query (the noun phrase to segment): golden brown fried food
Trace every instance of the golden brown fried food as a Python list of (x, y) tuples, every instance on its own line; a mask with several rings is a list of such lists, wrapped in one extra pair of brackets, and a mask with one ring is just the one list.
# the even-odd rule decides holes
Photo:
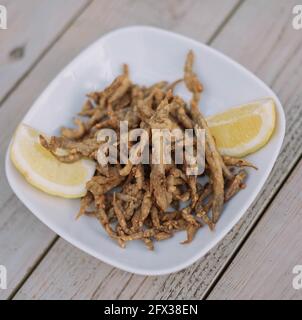
[[(97, 139), (98, 132), (104, 128), (113, 129), (118, 136), (121, 121), (128, 121), (129, 136), (137, 129), (144, 129), (149, 135), (140, 137), (140, 147), (129, 141), (128, 146), (135, 156), (139, 156), (142, 150), (147, 151), (151, 162), (154, 150), (150, 147), (155, 135), (153, 129), (177, 130), (184, 135), (185, 129), (191, 129), (195, 136), (190, 143), (196, 155), (198, 138), (197, 129), (205, 129), (205, 150), (206, 170), (198, 176), (187, 175), (188, 159), (184, 159), (184, 164), (180, 165), (174, 160), (169, 163), (164, 163), (164, 147), (157, 156), (157, 163), (137, 164), (133, 159), (115, 164), (97, 165), (95, 176), (87, 184), (87, 194), (82, 198), (78, 217), (84, 215), (96, 217), (110, 237), (115, 240), (123, 249), (128, 241), (141, 240), (149, 250), (154, 250), (154, 241), (160, 241), (172, 237), (175, 232), (185, 230), (188, 238), (181, 243), (190, 243), (200, 228), (206, 224), (212, 231), (221, 214), (224, 203), (237, 194), (245, 185), (246, 172), (242, 170), (236, 173), (236, 167), (255, 167), (246, 160), (223, 156), (219, 153), (206, 121), (199, 109), (198, 105), (203, 87), (193, 69), (194, 57), (192, 50), (187, 55), (184, 68), (184, 78), (169, 83), (163, 80), (148, 87), (133, 84), (130, 79), (128, 66), (124, 64), (122, 73), (103, 90), (89, 93), (87, 99), (78, 115), (84, 118), (74, 120), (76, 128), (62, 128), (60, 137), (40, 138), (41, 145), (51, 152), (59, 161), (68, 163), (87, 158), (97, 161), (97, 153), (101, 144)], [(189, 104), (173, 93), (174, 87), (183, 80), (187, 88), (192, 94), (192, 99)], [(179, 143), (183, 149), (184, 137), (173, 137), (171, 151), (174, 157)], [(123, 140), (119, 137), (116, 143), (120, 151)], [(206, 182), (201, 182), (200, 177), (204, 177)]]
[(201, 114), (196, 104), (193, 101), (191, 109), (193, 119), (194, 119), (199, 127), (205, 129), (206, 139), (206, 146), (205, 150), (206, 156), (206, 161), (208, 165), (211, 174), (211, 178), (213, 182), (213, 191), (214, 195), (213, 204), (212, 211), (213, 209), (213, 221), (215, 224), (218, 220), (221, 213), (223, 207), (224, 195), (224, 181), (222, 168), (221, 164), (220, 155), (217, 150), (214, 140), (212, 136), (205, 120)]
[(76, 217), (77, 220), (79, 218), (87, 212), (87, 210), (92, 203), (93, 203), (94, 199), (92, 193), (88, 192), (87, 193), (81, 200), (80, 209)]
[(139, 223), (139, 227), (142, 227), (150, 212), (152, 205), (152, 197), (150, 192), (149, 191), (145, 193), (142, 201), (141, 210), (140, 218)]
[(97, 175), (92, 178), (87, 184), (87, 190), (89, 191), (96, 197), (100, 195), (104, 194), (109, 191), (116, 187), (125, 180), (125, 177), (119, 175), (119, 169), (115, 167), (110, 167), (108, 171), (108, 175)]
[(64, 128), (64, 126), (61, 130), (61, 133), (63, 137), (65, 137), (69, 139), (76, 140), (80, 139), (85, 136), (86, 131), (85, 124), (79, 119), (75, 119), (74, 122), (77, 127), (76, 129)]
[(184, 69), (184, 80), (187, 87), (189, 91), (193, 92), (193, 100), (197, 105), (200, 99), (200, 95), (203, 90), (203, 87), (197, 76), (193, 71), (193, 69), (194, 55), (192, 50), (190, 50), (187, 56)]
[(256, 166), (244, 159), (241, 159), (228, 156), (224, 156), (222, 157), (225, 164), (225, 165), (233, 167), (250, 167), (256, 169), (254, 170), (258, 170), (258, 168)]
[(186, 228), (187, 234), (187, 239), (184, 241), (180, 243), (185, 244), (187, 244), (191, 242), (192, 242), (193, 239), (195, 235), (200, 227), (201, 226), (197, 226), (192, 224), (188, 224)]
[(117, 218), (119, 224), (123, 231), (128, 234), (130, 233), (130, 230), (128, 228), (127, 223), (125, 217), (125, 215), (119, 201), (116, 198), (116, 196), (114, 192), (113, 201), (113, 206), (115, 214)]
[(152, 223), (155, 228), (160, 228), (160, 226), (161, 226), (159, 217), (158, 210), (156, 206), (153, 206), (151, 209), (151, 217)]
[(247, 175), (246, 171), (242, 170), (237, 174), (236, 174), (232, 181), (230, 181), (225, 193), (225, 201), (229, 201), (239, 190), (245, 188), (244, 180), (245, 180)]
[(172, 194), (168, 192), (167, 187), (165, 171), (165, 169), (164, 165), (160, 165), (154, 164), (156, 165), (152, 165), (152, 168), (150, 176), (150, 182), (151, 190), (157, 205), (162, 211), (166, 211), (171, 203), (173, 198), (172, 199)]
[(190, 224), (194, 225), (195, 226), (199, 226), (199, 224), (195, 217), (194, 217), (192, 213), (192, 209), (191, 206), (189, 206), (181, 210), (181, 214), (183, 219)]

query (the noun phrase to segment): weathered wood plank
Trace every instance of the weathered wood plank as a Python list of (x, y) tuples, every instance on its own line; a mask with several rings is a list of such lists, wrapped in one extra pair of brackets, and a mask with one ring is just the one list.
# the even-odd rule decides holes
[[(189, 32), (188, 23), (192, 23), (191, 36), (202, 41), (208, 41), (237, 4), (238, 0), (229, 0), (222, 3), (218, 0), (198, 2), (190, 0), (177, 2), (173, 1), (158, 2), (150, 1), (103, 1), (94, 2), (72, 26), (55, 45), (53, 49), (43, 57), (39, 63), (19, 86), (11, 97), (7, 99), (0, 110), (0, 126), (5, 129), (1, 132), (0, 161), (3, 168), (5, 150), (15, 127), (37, 96), (60, 70), (69, 61), (86, 46), (106, 32), (117, 27), (133, 24), (148, 24), (179, 31), (185, 34)], [(33, 243), (42, 243), (40, 248), (33, 248), (34, 252), (27, 250), (26, 256), (33, 256), (32, 263), (36, 261), (36, 257), (42, 253), (46, 243), (53, 240), (54, 235), (49, 230), (45, 236), (45, 242), (34, 234), (22, 233), (22, 239), (32, 238)], [(0, 196), (0, 210), (12, 196), (13, 207), (20, 205), (18, 201), (12, 194), (5, 181), (1, 179), (0, 184), (3, 191)], [(30, 223), (35, 224), (35, 228), (43, 228), (29, 212), (21, 206), (22, 210), (18, 216)], [(18, 232), (19, 227), (12, 222), (11, 215), (7, 212), (7, 218), (4, 222), (0, 214), (0, 224), (5, 223), (10, 224), (11, 234)], [(99, 283), (94, 280), (95, 288), (91, 287), (92, 291), (88, 293), (81, 289), (78, 293), (78, 297), (92, 297)], [(7, 265), (10, 257), (14, 257), (14, 252), (9, 251), (2, 254), (0, 262)], [(75, 247), (67, 250), (56, 252), (55, 259), (62, 254), (61, 258), (65, 261), (64, 252), (76, 251)], [(73, 277), (71, 281), (78, 291), (77, 282), (78, 274), (68, 274)], [(50, 275), (59, 269), (52, 264), (46, 274)], [(9, 240), (8, 235), (4, 238), (0, 233), (0, 245)], [(9, 272), (14, 275), (15, 270), (13, 265), (8, 265)], [(100, 263), (100, 270), (107, 270), (108, 266)], [(7, 294), (16, 286), (16, 282), (3, 294)], [(57, 293), (60, 289), (53, 288), (49, 292)], [(23, 241), (17, 245), (20, 246), (20, 253), (23, 249)], [(85, 254), (78, 252), (83, 258), (88, 259)], [(26, 268), (22, 268), (23, 275), (26, 275)], [(68, 292), (64, 292), (64, 296), (68, 298)], [(23, 262), (19, 260), (18, 265), (22, 266)], [(22, 279), (19, 272), (18, 280)], [(56, 270), (50, 270), (52, 265)], [(128, 273), (125, 277), (132, 277)], [(9, 128), (5, 125), (10, 122)], [(114, 271), (116, 275), (120, 271)], [(35, 297), (40, 296), (34, 293)], [(200, 24), (200, 28), (195, 27)], [(96, 290), (96, 295), (100, 294)]]
[[(11, 91), (16, 83), (29, 71), (31, 67), (64, 30), (67, 26), (90, 1), (85, 0), (67, 1), (63, 3), (59, 0), (44, 2), (31, 0), (26, 2), (22, 1), (5, 1), (1, 3), (6, 6), (8, 13), (8, 30), (0, 30), (1, 51), (0, 56), (0, 101)], [(14, 106), (14, 100), (10, 100), (1, 107), (1, 167), (2, 177), (0, 181), (1, 188), (0, 199), (0, 264), (4, 264), (8, 270), (8, 290), (0, 290), (0, 299), (5, 299), (11, 294), (20, 281), (33, 267), (40, 258), (42, 254), (55, 238), (55, 234), (33, 217), (15, 197), (8, 186), (6, 180), (3, 176), (5, 151), (11, 134), (19, 118), (23, 113), (19, 110), (24, 108), (26, 96), (35, 93), (31, 85), (23, 92), (24, 102), (22, 98)], [(12, 116), (8, 117), (6, 111), (9, 107)]]
[(302, 171), (302, 160), (300, 162), (278, 195), (270, 206), (265, 215), (246, 242), (226, 272), (217, 284), (208, 299), (297, 299), (301, 300), (302, 296), (302, 291), (293, 289), (292, 281), (295, 276), (292, 272), (295, 265), (302, 265), (302, 259), (301, 241), (302, 235), (302, 217), (301, 213), (302, 201), (301, 189)]
[[(253, 71), (269, 83), (278, 94), (283, 102), (286, 110), (288, 128), (283, 149), (274, 170), (260, 195), (242, 219), (226, 237), (205, 257), (191, 267), (176, 274), (162, 277), (146, 277), (143, 283), (140, 277), (132, 276), (126, 288), (122, 288), (117, 295), (110, 294), (119, 287), (118, 281), (104, 288), (101, 297), (112, 298), (120, 297), (138, 299), (201, 299), (206, 295), (213, 282), (230, 260), (249, 230), (262, 213), (267, 205), (278, 190), (301, 154), (302, 147), (301, 130), (302, 126), (301, 107), (302, 100), (301, 89), (301, 54), (302, 36), (291, 28), (291, 11), (294, 1), (266, 1), (254, 0), (245, 2), (214, 41), (213, 46), (227, 53)], [(124, 273), (120, 272), (122, 278)]]
[(263, 78), (278, 94), (284, 105), (287, 118), (287, 131), (283, 149), (269, 179), (262, 190), (261, 194), (255, 201), (246, 214), (227, 236), (205, 257), (191, 267), (181, 272), (177, 276), (171, 275), (165, 279), (157, 278), (148, 278), (134, 296), (136, 298), (182, 299), (186, 298), (199, 299), (204, 297), (212, 284), (231, 258), (248, 232), (282, 184), (284, 180), (301, 155), (302, 145), (302, 127), (301, 106), (302, 102), (301, 85), (301, 53), (302, 39), (301, 34), (293, 30), (291, 24), (292, 16), (291, 11), (295, 1), (279, 1), (246, 1), (225, 27), (213, 43), (213, 46), (225, 52)]
[(69, 24), (91, 0), (72, 0), (62, 1), (58, 0), (48, 1), (31, 0), (25, 1), (19, 0), (11, 1), (5, 0), (0, 3), (7, 8), (8, 18), (8, 30), (0, 30), (0, 42), (1, 46), (0, 57), (0, 103), (7, 95), (24, 75), (28, 72), (37, 59), (48, 49)]
[[(294, 1), (247, 1), (240, 8), (238, 12), (215, 40), (213, 46), (225, 52), (252, 70), (272, 86), (284, 103), (287, 119), (287, 131), (284, 146), (281, 154), (270, 177), (259, 196), (242, 219), (234, 228), (205, 258), (188, 269), (182, 272), (176, 277), (172, 275), (160, 284), (160, 288), (152, 298), (171, 298), (175, 299), (192, 298), (198, 299), (204, 297), (208, 289), (232, 256), (250, 229), (254, 224), (279, 188), (301, 154), (302, 141), (301, 136), (301, 104), (302, 100), (301, 89), (301, 58), (302, 36), (291, 28), (291, 11)], [(148, 279), (141, 290), (133, 298), (145, 297), (149, 298)], [(155, 284), (159, 279), (150, 279), (150, 286)]]
[[(129, 282), (125, 288), (120, 286), (119, 281), (112, 282), (106, 287), (102, 284), (101, 298), (114, 298), (118, 297), (140, 299), (182, 299), (186, 298), (199, 299), (205, 295), (213, 282), (231, 258), (243, 239), (279, 188), (301, 154), (301, 97), (301, 72), (300, 63), (302, 38), (291, 26), (291, 8), (295, 1), (256, 1), (252, 0), (244, 3), (215, 40), (213, 45), (221, 50), (225, 51), (240, 62), (244, 64), (263, 78), (273, 87), (283, 101), (287, 114), (288, 128), (284, 147), (274, 170), (261, 194), (243, 218), (229, 234), (206, 257), (185, 270), (178, 273), (162, 277), (147, 277), (143, 282), (141, 277), (129, 275)], [(44, 274), (49, 271), (53, 280), (56, 276), (56, 272), (50, 272), (48, 259), (46, 258), (30, 280), (30, 288), (34, 288), (35, 277), (40, 273)], [(17, 297), (31, 297), (33, 292), (27, 290), (27, 283)], [(121, 279), (125, 276), (123, 271), (117, 271)], [(57, 258), (64, 264), (64, 254)], [(62, 286), (57, 280), (55, 286)], [(88, 294), (82, 298), (92, 298)], [(120, 293), (116, 293), (120, 287)], [(250, 55), (251, 50), (254, 54)], [(54, 289), (50, 288), (49, 292)]]

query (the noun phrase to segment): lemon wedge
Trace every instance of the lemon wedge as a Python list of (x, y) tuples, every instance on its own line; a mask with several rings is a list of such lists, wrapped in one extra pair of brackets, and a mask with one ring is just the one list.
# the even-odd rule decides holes
[(225, 112), (211, 116), (206, 119), (211, 132), (215, 139), (217, 147), (221, 154), (236, 157), (243, 157), (258, 150), (268, 142), (274, 130), (276, 121), (276, 113), (274, 100), (270, 98), (266, 98), (243, 105), (229, 109)]
[(49, 151), (42, 147), (39, 141), (39, 136), (41, 133), (27, 125), (21, 124), (17, 129), (12, 142), (10, 152), (11, 160), (15, 166), (30, 184), (43, 191), (49, 194), (67, 198), (79, 198), (86, 194), (86, 184), (93, 176), (95, 172), (96, 166), (95, 162), (90, 160), (81, 160), (71, 164), (62, 163), (55, 158)]

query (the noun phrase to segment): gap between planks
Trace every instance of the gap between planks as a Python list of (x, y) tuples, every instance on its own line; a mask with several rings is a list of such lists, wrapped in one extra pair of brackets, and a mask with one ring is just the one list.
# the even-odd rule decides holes
[(232, 263), (235, 258), (242, 248), (250, 236), (257, 227), (260, 221), (263, 217), (265, 213), (269, 208), (280, 193), (282, 189), (284, 184), (290, 179), (292, 174), (302, 159), (301, 155), (295, 162), (286, 176), (281, 182), (277, 189), (276, 193), (274, 195), (268, 202), (265, 206), (264, 208), (256, 218), (254, 223), (253, 223), (249, 229), (247, 229), (246, 233), (237, 247), (234, 248), (234, 252), (231, 254), (230, 258), (223, 267), (222, 269), (213, 280), (212, 284), (209, 286), (208, 290), (206, 290), (203, 296), (203, 299), (208, 299), (209, 296), (223, 276), (225, 272)]
[[(270, 200), (268, 202), (262, 201), (264, 203), (262, 207), (259, 204), (259, 209), (258, 214), (254, 215), (253, 219), (249, 222), (249, 227), (246, 228), (241, 239), (239, 241), (238, 239), (238, 243), (234, 248), (234, 252), (238, 251), (238, 249), (237, 248), (241, 246), (241, 241), (246, 238), (246, 234), (247, 234), (254, 224), (255, 222), (257, 223), (261, 217), (262, 217), (266, 207), (271, 203), (271, 199), (273, 198), (275, 193), (280, 189), (280, 185), (288, 178), (288, 171), (276, 182), (276, 181), (272, 179), (272, 181), (274, 181), (278, 185), (276, 189), (272, 189), (272, 195), (269, 195)], [(214, 277), (215, 280), (220, 273), (221, 275), (221, 270), (224, 270), (224, 266), (228, 265), (228, 260), (230, 256), (232, 260), (232, 254), (230, 253), (228, 258), (226, 259), (226, 263), (222, 264), (222, 265), (217, 272), (216, 277)], [(287, 108), (287, 115), (291, 116), (296, 110), (295, 108)], [(297, 162), (297, 158), (293, 157), (293, 162), (290, 163), (290, 165), (289, 169), (291, 169), (295, 166)], [(280, 154), (280, 163), (282, 159), (283, 160), (284, 160), (284, 156), (282, 158)], [(290, 133), (292, 134), (288, 134), (288, 136), (292, 136), (295, 132)], [(283, 150), (283, 155), (284, 155), (284, 151), (286, 151), (286, 147)], [(282, 166), (281, 165), (282, 163), (278, 165)], [(284, 72), (280, 72), (280, 74), (282, 73)], [(204, 291), (207, 292), (207, 290)]]
[(0, 109), (5, 102), (13, 93), (26, 78), (47, 53), (59, 40), (62, 36), (71, 26), (74, 22), (87, 8), (94, 0), (86, 0), (86, 3), (80, 8), (78, 10), (70, 19), (67, 24), (63, 27), (56, 37), (46, 46), (28, 68), (16, 81), (12, 87), (8, 90), (0, 100)]
[(39, 258), (38, 258), (36, 262), (24, 277), (12, 291), (12, 293), (8, 296), (7, 300), (13, 300), (13, 299), (19, 290), (23, 285), (30, 277), (36, 268), (37, 264), (38, 266), (44, 258), (52, 248), (59, 239), (60, 238), (57, 234), (42, 253), (41, 251), (41, 254)]
[[(38, 0), (28, 0), (26, 6), (21, 0), (11, 1), (6, 0), (3, 5), (7, 5), (9, 17), (9, 27), (7, 31), (0, 31), (1, 46), (4, 46), (0, 54), (1, 74), (0, 81), (3, 85), (0, 90), (0, 101), (12, 87), (15, 93), (19, 91), (19, 87), (14, 84), (19, 81), (20, 86), (23, 82), (22, 78), (37, 60), (41, 60), (41, 55), (58, 41), (62, 30), (66, 30), (71, 21), (77, 18), (82, 10), (89, 4), (91, 0), (68, 0), (62, 4), (57, 0), (42, 3)], [(7, 290), (0, 290), (0, 299), (6, 299), (27, 273), (35, 264), (45, 249), (56, 235), (30, 214), (13, 193), (8, 184), (6, 179), (3, 175), (0, 181), (0, 241), (1, 245), (0, 258), (1, 262), (5, 264), (9, 270), (9, 285)], [(26, 97), (34, 93), (34, 85), (30, 85), (23, 93), (18, 102), (14, 101), (14, 94), (8, 96), (4, 103), (0, 106), (1, 148), (0, 162), (1, 172), (4, 173), (5, 152), (13, 130), (26, 108)], [(12, 57), (12, 52), (17, 52), (18, 56)], [(11, 239), (11, 233), (16, 235)], [(36, 238), (39, 241), (31, 241)]]
[[(47, 251), (43, 251), (38, 260), (30, 270), (29, 273), (26, 273), (21, 282), (14, 290), (10, 296), (11, 299), (16, 293), (17, 293), (19, 288), (22, 287), (22, 286), (34, 271), (36, 267), (40, 264), (43, 259), (51, 249), (56, 242), (57, 242), (58, 238), (54, 238), (56, 239), (47, 247)], [(18, 88), (23, 82), (26, 78), (35, 68), (44, 57), (49, 51), (50, 47), (48, 47), (48, 51), (44, 51), (42, 55), (40, 55), (39, 59), (35, 61), (35, 62), (30, 69), (26, 74), (26, 77), (21, 77), (23, 78), (19, 80), (18, 85), (14, 87), (14, 90), (18, 89)], [(61, 33), (59, 37), (58, 36), (54, 42), (52, 42), (51, 48), (58, 42), (70, 27), (73, 24), (69, 24), (67, 28), (64, 29), (64, 32)], [(225, 24), (225, 19), (229, 19), (231, 15), (227, 15), (227, 17), (223, 19), (222, 20), (222, 24)], [(5, 102), (11, 95), (10, 93), (10, 95), (6, 97)], [(238, 1), (232, 1), (237, 5)], [(73, 22), (74, 23), (76, 19), (74, 19)], [(89, 4), (85, 7), (87, 8)]]
[[(270, 201), (274, 196), (274, 195), (279, 189), (283, 182), (288, 176), (288, 171), (286, 171), (285, 174), (280, 177), (274, 178), (271, 173), (271, 181), (277, 184), (277, 187), (274, 189), (273, 185), (269, 186), (271, 190), (268, 191), (272, 193), (268, 195), (269, 200), (266, 202), (264, 199), (259, 205), (257, 204), (258, 209), (256, 214), (249, 214), (253, 219), (248, 219), (248, 223), (249, 227), (244, 228), (244, 226), (241, 228), (244, 230), (241, 237), (238, 241), (237, 246), (235, 244), (234, 248), (238, 248), (240, 246), (241, 240), (245, 238), (245, 236), (250, 228), (250, 226), (254, 225), (254, 221), (259, 221), (257, 217), (265, 212), (264, 210), (271, 201)], [(292, 153), (292, 162), (290, 162), (290, 166), (287, 168), (289, 169), (293, 168), (296, 164), (296, 160), (300, 153), (298, 147), (295, 147), (289, 143), (289, 147), (293, 150), (287, 150), (287, 146), (284, 147), (282, 152), (279, 157), (278, 168), (282, 167), (282, 159), (283, 161), (287, 158), (284, 155), (286, 151), (291, 151)], [(287, 113), (287, 116), (292, 117), (296, 113), (298, 107), (294, 107), (290, 108), (288, 105), (286, 109)], [(229, 257), (232, 257), (233, 250), (231, 250), (227, 258), (223, 259), (227, 261), (221, 264), (221, 266), (217, 272), (218, 275), (226, 264), (227, 266)], [(290, 128), (291, 131), (287, 131), (287, 138), (293, 137), (299, 131), (294, 128)], [(279, 73), (283, 75), (283, 79), (281, 79), (281, 85), (284, 79), (288, 72), (285, 67), (285, 71), (283, 68)], [(280, 91), (283, 97), (282, 88), (278, 88), (278, 80), (276, 78), (277, 85), (277, 89), (280, 94)], [(268, 71), (263, 67), (260, 73), (263, 72), (264, 73)], [(274, 77), (266, 82), (272, 83), (272, 79), (276, 77)], [(287, 120), (294, 126), (295, 122)], [(290, 100), (288, 97), (282, 100)], [(299, 120), (295, 123), (299, 126)], [(287, 104), (287, 101), (284, 101), (284, 105)], [(254, 71), (259, 69), (258, 68), (254, 68)], [(294, 140), (299, 143), (301, 143), (296, 139)], [(296, 150), (296, 154), (292, 151)], [(290, 88), (290, 93), (293, 88)], [(275, 79), (274, 81), (274, 88), (275, 86)], [(268, 73), (271, 72), (270, 68)], [(263, 50), (264, 52), (267, 50)], [(214, 279), (217, 277), (213, 277)], [(278, 78), (278, 73), (277, 77)]]
[(249, 300), (301, 300), (302, 295), (302, 291), (294, 288), (293, 281), (296, 277), (293, 271), (294, 266), (301, 264), (302, 258), (302, 253), (300, 244), (302, 235), (301, 230), (302, 222), (301, 209), (302, 199), (299, 186), (301, 181), (302, 173), (302, 164), (301, 157), (299, 162), (275, 200), (268, 209), (266, 214), (257, 227), (250, 236), (226, 272), (208, 297), (208, 299)]
[[(41, 256), (41, 257), (22, 281), (20, 284), (13, 292), (9, 297), (8, 300), (13, 300), (14, 298), (25, 283), (30, 277), (31, 275), (47, 255), (48, 253), (60, 238), (61, 237), (57, 236), (56, 237), (46, 249), (44, 253)], [(224, 27), (237, 11), (243, 3), (246, 0), (239, 0), (239, 1), (230, 12), (218, 27), (216, 31), (214, 32), (213, 36), (211, 36), (209, 40), (205, 42), (207, 45), (211, 45), (211, 44), (220, 33)], [(133, 274), (131, 274), (131, 276), (123, 287), (117, 298), (122, 294), (123, 290), (128, 285), (131, 280), (133, 276)], [(102, 284), (104, 282), (101, 282), (96, 289), (95, 292), (97, 292), (99, 288)], [(232, 262), (233, 258), (230, 260), (230, 264)], [(73, 23), (75, 19), (70, 24), (70, 25)], [(64, 32), (70, 27), (71, 26), (69, 26)], [(41, 56), (41, 57), (40, 61), (43, 57), (44, 56)], [(148, 277), (146, 276), (144, 280), (143, 281)], [(92, 298), (92, 300), (94, 295), (93, 293)], [(89, 0), (90, 2), (94, 0)], [(33, 67), (31, 70), (35, 67), (33, 65)], [(1, 101), (0, 103), (0, 108), (1, 106)], [(59, 40), (60, 36), (57, 40)], [(36, 65), (39, 61), (37, 61)], [(259, 219), (260, 221), (260, 216)], [(114, 270), (113, 268), (112, 271)]]
[(239, 9), (246, 0), (239, 0), (239, 1), (229, 13), (226, 17), (222, 22), (220, 25), (206, 43), (206, 44), (210, 45), (217, 37), (220, 34), (223, 29), (232, 18), (234, 15)]

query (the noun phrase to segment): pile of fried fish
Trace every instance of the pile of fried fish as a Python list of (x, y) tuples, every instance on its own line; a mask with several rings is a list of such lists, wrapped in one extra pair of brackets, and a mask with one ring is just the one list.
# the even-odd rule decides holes
[[(187, 56), (184, 68), (184, 78), (171, 83), (162, 81), (149, 87), (140, 86), (131, 82), (127, 65), (123, 65), (123, 73), (119, 76), (103, 91), (90, 93), (75, 123), (75, 128), (62, 128), (60, 137), (53, 136), (49, 140), (40, 135), (41, 144), (62, 162), (71, 163), (83, 158), (89, 158), (97, 162), (97, 152), (100, 146), (96, 134), (103, 128), (109, 128), (119, 132), (120, 121), (128, 121), (129, 131), (140, 127), (148, 131), (151, 140), (152, 129), (171, 129), (178, 128), (182, 130), (200, 128), (205, 130), (205, 171), (200, 175), (186, 175), (186, 161), (183, 165), (173, 164), (140, 164), (134, 165), (129, 161), (126, 165), (116, 164), (97, 165), (95, 175), (87, 184), (87, 194), (82, 198), (78, 216), (87, 215), (96, 217), (111, 238), (115, 239), (122, 248), (127, 242), (133, 240), (142, 240), (150, 251), (154, 248), (154, 242), (170, 238), (176, 231), (187, 230), (187, 239), (181, 243), (191, 243), (199, 228), (206, 225), (213, 230), (222, 212), (224, 204), (245, 187), (246, 172), (243, 167), (254, 167), (245, 160), (220, 155), (206, 121), (198, 106), (203, 87), (193, 70), (194, 55), (191, 50)], [(176, 85), (182, 80), (193, 96), (188, 104), (180, 97), (173, 93)], [(64, 154), (57, 151), (64, 148)]]

